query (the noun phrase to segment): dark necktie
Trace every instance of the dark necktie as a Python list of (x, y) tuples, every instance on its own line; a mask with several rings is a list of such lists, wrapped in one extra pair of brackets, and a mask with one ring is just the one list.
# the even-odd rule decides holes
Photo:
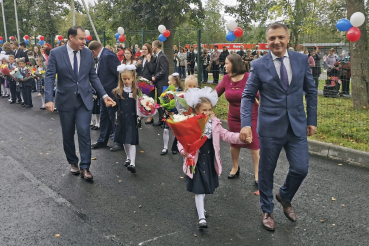
[(78, 81), (78, 67), (77, 52), (79, 51), (73, 51), (74, 53), (74, 72), (76, 76), (76, 77)]
[(289, 85), (288, 74), (285, 66), (283, 61), (285, 57), (280, 57), (282, 58), (278, 58), (276, 59), (280, 60), (281, 64), (280, 71), (280, 79), (285, 90), (287, 91), (289, 87)]

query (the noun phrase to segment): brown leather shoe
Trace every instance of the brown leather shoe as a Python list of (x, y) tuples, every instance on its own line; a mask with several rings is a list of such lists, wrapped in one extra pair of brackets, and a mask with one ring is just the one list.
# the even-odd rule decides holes
[(273, 213), (263, 213), (263, 215), (262, 222), (263, 226), (266, 230), (273, 231), (275, 230), (275, 225), (273, 217)]
[(283, 207), (283, 210), (285, 215), (290, 221), (295, 222), (296, 220), (296, 215), (292, 206), (290, 202), (287, 202), (282, 199), (279, 192), (276, 195), (276, 199), (280, 202)]
[(78, 165), (74, 164), (71, 164), (71, 168), (70, 172), (74, 175), (79, 175), (80, 173), (80, 169), (79, 171)]
[(93, 178), (93, 176), (89, 170), (90, 169), (84, 169), (82, 170), (81, 171), (81, 177), (87, 180), (92, 180)]

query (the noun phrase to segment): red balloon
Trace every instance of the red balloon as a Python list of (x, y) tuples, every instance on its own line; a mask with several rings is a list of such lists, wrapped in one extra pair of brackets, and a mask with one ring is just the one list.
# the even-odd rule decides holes
[(356, 27), (352, 27), (347, 31), (346, 35), (348, 40), (352, 42), (354, 42), (358, 41), (361, 36), (361, 31)]
[(237, 37), (241, 37), (243, 35), (243, 31), (242, 28), (238, 27), (234, 29), (233, 34)]
[(44, 41), (44, 37), (42, 36), (40, 36), (40, 40), (43, 41)]
[(0, 36), (0, 40), (3, 40), (3, 38), (4, 37)]
[(167, 39), (170, 35), (170, 31), (169, 30), (165, 30), (163, 33), (163, 34)]
[(90, 35), (89, 35), (85, 38), (89, 41), (91, 41), (92, 40), (92, 36)]
[(10, 36), (10, 40), (15, 40), (14, 36)]
[(120, 35), (119, 37), (119, 41), (122, 42), (124, 42), (126, 38), (125, 37), (124, 35)]
[(60, 34), (58, 37), (58, 40), (62, 40), (63, 38)]
[(30, 36), (26, 35), (24, 36), (27, 41), (29, 38), (29, 37)]

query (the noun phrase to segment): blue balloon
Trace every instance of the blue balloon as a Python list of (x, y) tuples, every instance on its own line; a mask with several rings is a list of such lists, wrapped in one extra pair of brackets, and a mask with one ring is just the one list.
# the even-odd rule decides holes
[(336, 24), (336, 28), (340, 31), (348, 31), (352, 26), (349, 20), (347, 19), (341, 19), (339, 20), (338, 20)]
[(58, 45), (60, 42), (60, 40), (58, 40), (57, 43)]
[(115, 36), (115, 37), (118, 41), (120, 34), (118, 33), (116, 33)]
[(234, 31), (229, 31), (226, 35), (226, 37), (227, 41), (231, 42), (235, 40), (236, 38), (236, 37), (233, 32)]
[(29, 44), (29, 40), (27, 40), (23, 41), (27, 44)]
[(39, 43), (41, 45), (45, 44), (44, 43), (44, 41), (40, 40)]
[(167, 38), (162, 34), (160, 34), (158, 38), (159, 40), (159, 41), (163, 42), (166, 41)]
[(3, 44), (3, 40), (0, 40), (0, 43)]
[(90, 42), (86, 39), (85, 40), (86, 40), (86, 43)]

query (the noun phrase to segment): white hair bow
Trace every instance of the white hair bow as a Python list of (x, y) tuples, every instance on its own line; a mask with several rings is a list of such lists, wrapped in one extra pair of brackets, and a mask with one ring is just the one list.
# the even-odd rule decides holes
[(174, 77), (179, 77), (179, 73), (176, 72), (171, 75)]
[(184, 98), (189, 106), (194, 108), (198, 104), (201, 102), (201, 99), (199, 98), (203, 97), (208, 98), (214, 108), (218, 100), (218, 95), (216, 91), (209, 87), (206, 87), (205, 85), (205, 87), (201, 89), (197, 88), (193, 88), (186, 90), (188, 91), (184, 94)]
[(131, 71), (136, 70), (136, 66), (134, 65), (130, 65), (122, 64), (118, 66), (117, 69), (118, 72), (121, 73), (126, 70), (130, 70)]

